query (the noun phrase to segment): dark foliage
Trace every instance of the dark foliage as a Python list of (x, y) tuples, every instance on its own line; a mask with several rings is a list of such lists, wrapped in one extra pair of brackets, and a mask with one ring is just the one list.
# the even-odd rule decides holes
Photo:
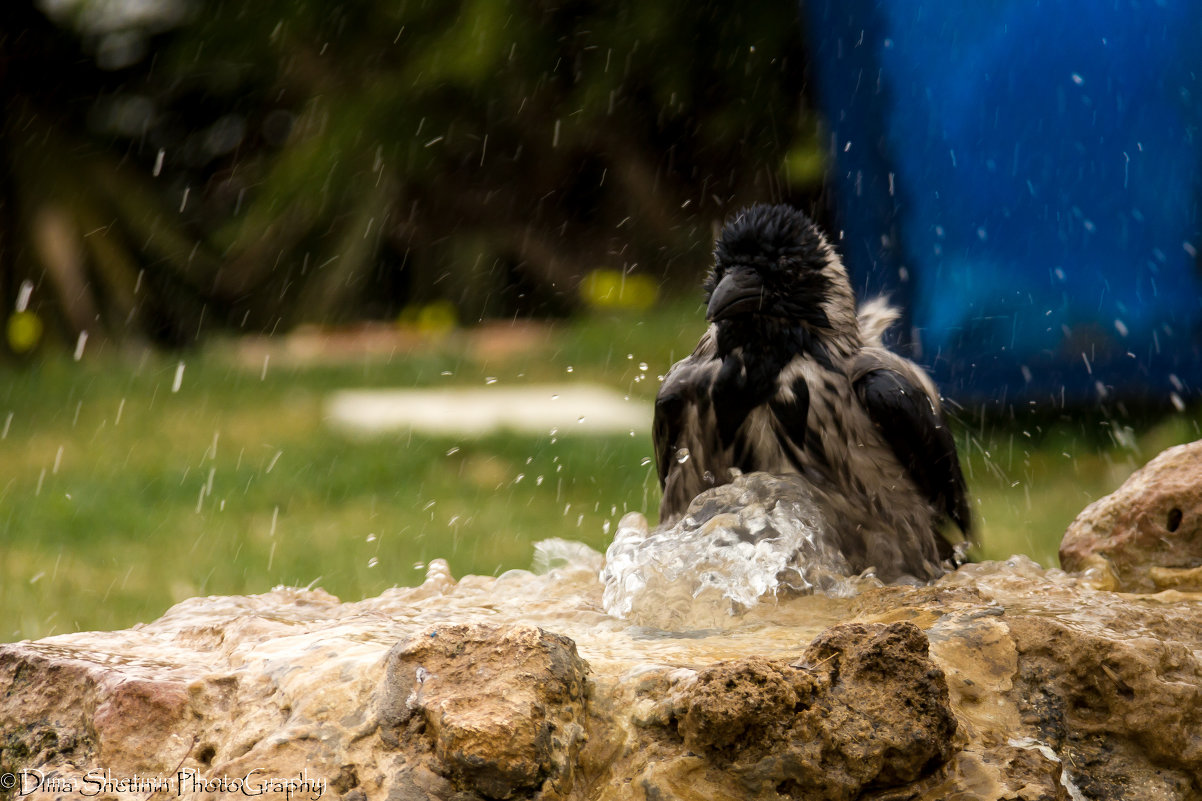
[(805, 109), (803, 54), (796, 5), (788, 0), (763, 4), (638, 3), (358, 2), (165, 3), (161, 19), (125, 20), (88, 16), (101, 4), (81, 0), (70, 15), (49, 19), (27, 0), (14, 0), (1, 10), (0, 89), (6, 111), (1, 137), (4, 309), (11, 311), (23, 280), (34, 285), (30, 307), (68, 342), (81, 330), (120, 339), (134, 334), (167, 344), (182, 344), (214, 326), (251, 331), (275, 331), (299, 323), (394, 317), (407, 307), (439, 301), (452, 303), (462, 323), (489, 316), (565, 314), (579, 307), (581, 277), (598, 268), (646, 274), (668, 287), (692, 286), (707, 257), (714, 225), (739, 203), (769, 197), (797, 199), (815, 190), (821, 167), (813, 118)]

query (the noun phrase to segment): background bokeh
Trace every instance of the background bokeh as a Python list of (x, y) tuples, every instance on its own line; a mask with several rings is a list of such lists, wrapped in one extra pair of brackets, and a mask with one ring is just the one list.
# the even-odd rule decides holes
[[(703, 326), (698, 286), (718, 225), (746, 202), (787, 201), (810, 211), (836, 238), (869, 236), (882, 245), (849, 252), (859, 287), (897, 268), (896, 219), (861, 200), (862, 175), (850, 166), (836, 94), (823, 93), (824, 16), (788, 0), (749, 4), (425, 1), (203, 3), (196, 0), (10, 0), (0, 4), (0, 614), (0, 640), (129, 625), (192, 595), (261, 592), (278, 584), (315, 585), (350, 599), (420, 580), (428, 560), (445, 556), (456, 575), (530, 567), (532, 542), (557, 535), (604, 548), (620, 515), (659, 504), (646, 433), (458, 436), (399, 432), (356, 438), (327, 425), (329, 396), (343, 388), (531, 386), (587, 381), (613, 387), (649, 414), (659, 375), (691, 349)], [(1021, 552), (1054, 567), (1059, 538), (1072, 516), (1165, 446), (1199, 437), (1191, 386), (1168, 392), (1157, 374), (1155, 391), (1050, 403), (959, 385), (948, 400), (982, 533), (982, 559)], [(915, 331), (903, 331), (899, 345), (913, 349)]]

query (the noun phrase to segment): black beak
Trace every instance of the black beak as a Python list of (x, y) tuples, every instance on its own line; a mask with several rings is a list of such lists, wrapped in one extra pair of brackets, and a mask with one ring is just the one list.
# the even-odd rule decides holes
[(726, 273), (711, 293), (707, 308), (706, 317), (707, 321), (713, 322), (739, 315), (753, 313), (761, 310), (764, 302), (764, 286), (758, 274), (752, 269), (735, 269)]

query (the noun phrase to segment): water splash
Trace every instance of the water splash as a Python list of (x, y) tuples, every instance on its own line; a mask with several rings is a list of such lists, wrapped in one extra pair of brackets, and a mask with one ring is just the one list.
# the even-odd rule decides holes
[(595, 575), (601, 568), (601, 555), (584, 543), (560, 538), (551, 538), (535, 542), (532, 569), (533, 574), (543, 575), (557, 569), (583, 569)]
[(753, 473), (701, 494), (691, 503), (684, 517), (672, 526), (651, 531), (643, 514), (629, 513), (621, 519), (601, 573), (604, 609), (612, 616), (666, 630), (728, 628), (738, 624), (738, 616), (764, 600), (819, 591), (838, 596), (854, 594), (857, 584), (845, 559), (831, 542), (830, 529), (804, 483), (792, 477)]

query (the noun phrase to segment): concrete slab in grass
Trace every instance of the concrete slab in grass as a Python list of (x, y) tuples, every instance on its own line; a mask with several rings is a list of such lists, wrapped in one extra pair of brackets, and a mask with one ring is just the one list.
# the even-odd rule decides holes
[(470, 388), (364, 390), (345, 390), (334, 393), (327, 399), (323, 417), (329, 425), (349, 433), (370, 434), (408, 430), (443, 435), (483, 435), (503, 430), (545, 435), (555, 429), (559, 435), (629, 433), (644, 434), (650, 431), (653, 407), (648, 402), (626, 398), (621, 392), (597, 385), (571, 384)]

